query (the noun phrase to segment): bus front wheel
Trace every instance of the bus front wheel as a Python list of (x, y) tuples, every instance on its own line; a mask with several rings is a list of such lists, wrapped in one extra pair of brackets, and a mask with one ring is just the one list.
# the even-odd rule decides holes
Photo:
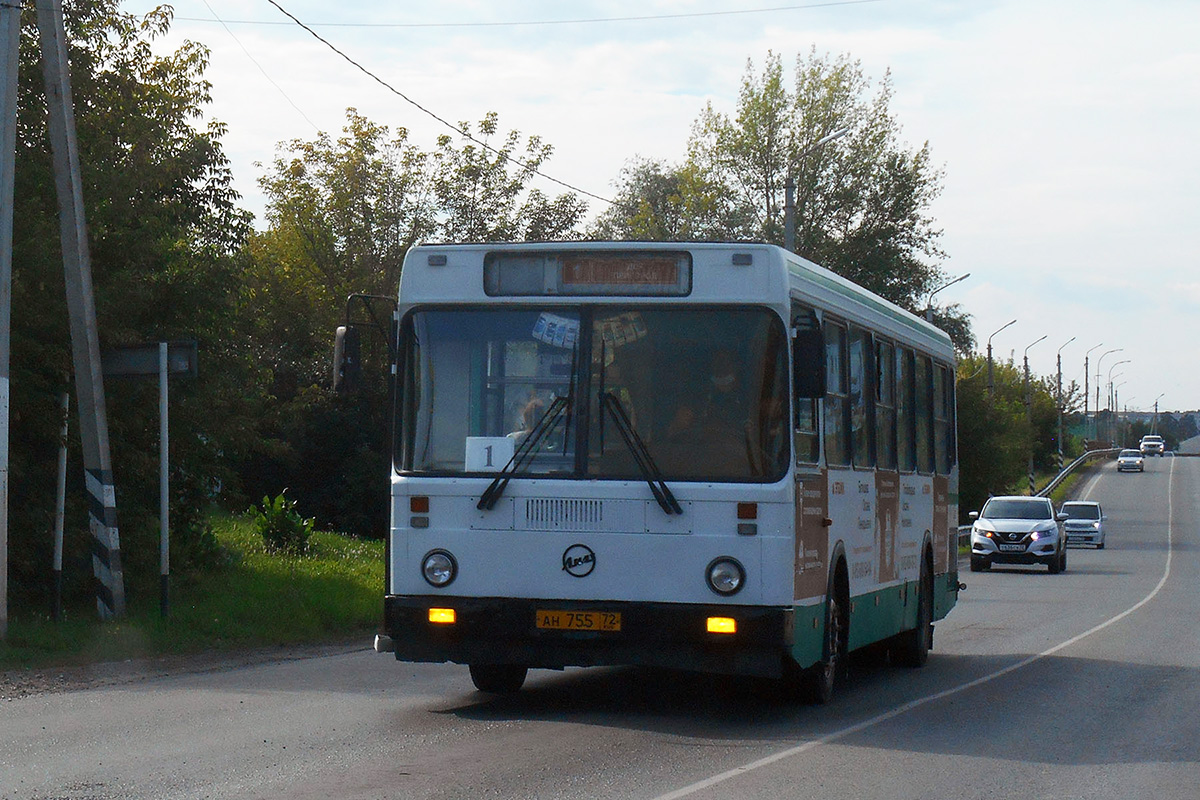
[(824, 658), (805, 670), (800, 677), (803, 698), (808, 702), (815, 705), (822, 705), (832, 701), (835, 686), (844, 668), (848, 642), (848, 627), (841, 598), (835, 590), (828, 595), (826, 616)]
[(516, 692), (522, 687), (527, 675), (528, 668), (520, 665), (491, 665), (471, 664), (469, 668), (470, 676), (475, 687), (480, 691), (493, 694), (508, 694)]

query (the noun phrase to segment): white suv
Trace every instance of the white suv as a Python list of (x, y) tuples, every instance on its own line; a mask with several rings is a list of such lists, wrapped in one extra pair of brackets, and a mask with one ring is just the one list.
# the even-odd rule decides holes
[(1154, 455), (1162, 456), (1165, 449), (1164, 439), (1159, 435), (1150, 434), (1143, 436), (1140, 442), (1140, 450), (1143, 456)]
[(970, 512), (972, 520), (970, 568), (973, 572), (987, 570), (994, 564), (1045, 564), (1053, 575), (1066, 570), (1066, 543), (1061, 524), (1069, 518), (1065, 513), (1056, 513), (1050, 500), (1045, 498), (1022, 496), (991, 497), (980, 512)]

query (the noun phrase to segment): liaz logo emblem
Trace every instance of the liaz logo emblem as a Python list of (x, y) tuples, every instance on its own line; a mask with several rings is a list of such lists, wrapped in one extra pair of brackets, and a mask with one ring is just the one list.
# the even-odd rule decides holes
[(586, 577), (594, 570), (596, 559), (594, 552), (587, 546), (580, 544), (574, 544), (564, 552), (562, 558), (562, 569), (574, 577)]

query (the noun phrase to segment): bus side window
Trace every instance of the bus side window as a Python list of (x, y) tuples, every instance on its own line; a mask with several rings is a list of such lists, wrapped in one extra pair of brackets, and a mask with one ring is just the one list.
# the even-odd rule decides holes
[(914, 410), (915, 400), (914, 367), (914, 356), (912, 351), (905, 348), (896, 348), (896, 376), (897, 396), (896, 401), (898, 436), (898, 462), (900, 471), (911, 472), (916, 470), (916, 451)]
[(882, 470), (897, 470), (895, 390), (895, 361), (894, 346), (889, 343), (877, 341), (876, 346), (876, 438), (878, 465)]
[(934, 412), (935, 469), (938, 474), (948, 475), (954, 462), (954, 450), (953, 430), (951, 422), (953, 403), (953, 379), (949, 370), (941, 365), (934, 365), (934, 393), (933, 394)]
[(848, 357), (850, 423), (853, 463), (854, 467), (869, 468), (875, 465), (874, 450), (872, 446), (873, 428), (874, 395), (872, 362), (873, 352), (871, 335), (863, 329), (852, 327), (849, 332)]
[(928, 474), (934, 472), (934, 459), (932, 405), (933, 395), (932, 388), (933, 372), (930, 357), (922, 355), (916, 357), (915, 380), (915, 406), (917, 469), (920, 473)]
[(823, 397), (825, 373), (823, 336), (814, 310), (793, 302), (792, 309), (793, 404), (794, 413), (793, 428), (797, 463), (818, 464), (820, 453), (819, 420), (819, 400)]
[(825, 322), (825, 346), (826, 392), (824, 400), (824, 438), (826, 463), (830, 465), (848, 466), (850, 462), (850, 432), (847, 359), (846, 352), (846, 330), (844, 326)]

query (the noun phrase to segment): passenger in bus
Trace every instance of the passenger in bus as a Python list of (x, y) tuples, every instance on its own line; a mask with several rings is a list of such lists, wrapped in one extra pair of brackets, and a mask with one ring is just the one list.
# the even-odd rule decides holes
[(545, 402), (536, 396), (532, 396), (522, 409), (518, 423), (518, 429), (509, 433), (508, 437), (514, 439), (517, 446), (529, 435), (545, 412), (547, 406)]

